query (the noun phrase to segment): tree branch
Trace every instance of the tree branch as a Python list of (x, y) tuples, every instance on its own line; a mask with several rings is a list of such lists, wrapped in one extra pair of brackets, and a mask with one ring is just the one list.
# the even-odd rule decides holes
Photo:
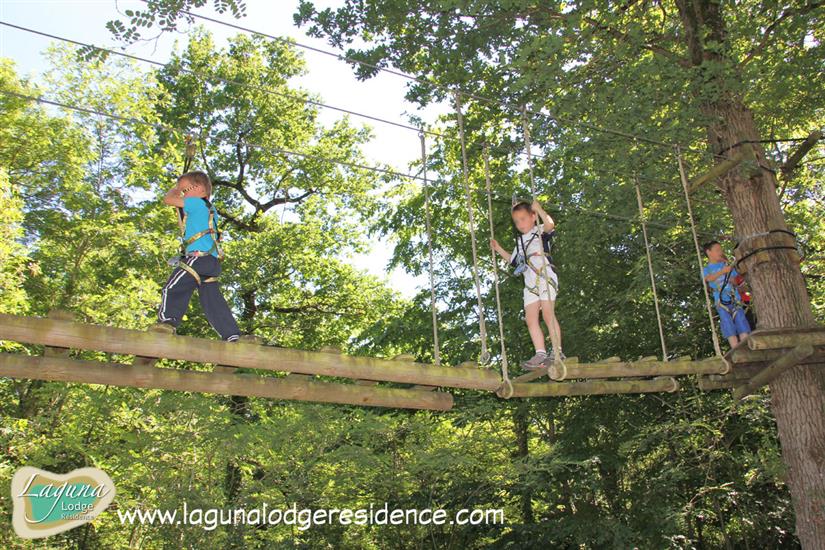
[(310, 190), (303, 194), (297, 197), (291, 198), (286, 192), (284, 197), (276, 197), (261, 206), (262, 211), (265, 211), (277, 205), (293, 202), (291, 203), (299, 202), (316, 192), (315, 188)]
[(226, 220), (239, 229), (245, 230), (251, 232), (260, 232), (260, 227), (254, 222), (250, 223), (242, 220), (216, 207), (216, 211), (217, 211), (220, 217)]
[(804, 15), (824, 5), (825, 2), (814, 2), (800, 8), (788, 8), (774, 21), (765, 29), (762, 39), (756, 47), (752, 48), (740, 65), (743, 66), (749, 63), (753, 58), (764, 50), (770, 41), (772, 34), (785, 19), (797, 15)]

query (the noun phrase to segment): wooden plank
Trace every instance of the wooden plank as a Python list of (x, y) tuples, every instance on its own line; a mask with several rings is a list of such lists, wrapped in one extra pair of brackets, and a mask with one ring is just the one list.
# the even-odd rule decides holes
[(772, 363), (750, 379), (747, 383), (735, 389), (733, 395), (734, 399), (740, 400), (753, 393), (761, 387), (768, 384), (775, 379), (785, 371), (795, 366), (803, 359), (813, 354), (814, 348), (809, 345), (801, 345), (795, 347), (777, 359)]
[(790, 348), (803, 345), (818, 346), (825, 346), (825, 327), (810, 327), (806, 328), (766, 329), (755, 330), (746, 340), (749, 350), (760, 350)]
[[(547, 374), (549, 369), (546, 366), (545, 368), (537, 369), (530, 371), (515, 378), (510, 380), (513, 383), (517, 383), (528, 382), (542, 377)], [(578, 357), (571, 357), (564, 360), (565, 365), (570, 364), (578, 364)]]
[(302, 381), (249, 374), (230, 374), (117, 364), (48, 357), (34, 357), (12, 354), (0, 353), (0, 376), (67, 382), (73, 382), (131, 387), (245, 396), (366, 406), (437, 410), (446, 411), (452, 408), (453, 400), (451, 394), (443, 392), (415, 392), (405, 389), (383, 387), (367, 388), (355, 385), (316, 381)]
[(663, 392), (673, 392), (679, 390), (679, 385), (676, 379), (671, 377), (662, 377), (651, 380), (588, 381), (582, 382), (553, 382), (528, 384), (524, 383), (513, 384), (513, 397), (541, 397), (595, 395), (640, 393)]
[(229, 343), (221, 341), (181, 336), (176, 336), (111, 327), (81, 324), (56, 320), (0, 314), (0, 339), (32, 344), (48, 345), (80, 349), (226, 365), (237, 367), (351, 378), (495, 391), (501, 383), (497, 373), (489, 369), (459, 367), (442, 367), (409, 362), (382, 360), (374, 358), (340, 355), (249, 344), (241, 342)]
[[(750, 350), (746, 344), (728, 352), (726, 356), (733, 365), (735, 369), (740, 365), (768, 363), (772, 362), (785, 353), (787, 348), (759, 350)], [(801, 364), (825, 363), (825, 346), (818, 346), (812, 355), (800, 361)]]
[(554, 380), (583, 378), (587, 379), (604, 378), (665, 376), (673, 376), (695, 374), (711, 374), (724, 373), (727, 368), (723, 359), (715, 357), (698, 361), (650, 361), (615, 363), (603, 363), (577, 364), (567, 365), (566, 374), (554, 364), (549, 370), (549, 377)]

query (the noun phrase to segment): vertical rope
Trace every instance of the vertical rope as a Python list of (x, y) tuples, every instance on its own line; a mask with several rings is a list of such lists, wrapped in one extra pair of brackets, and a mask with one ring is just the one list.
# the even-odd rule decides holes
[(456, 92), (455, 97), (455, 105), (459, 130), (462, 159), (462, 177), (471, 238), (472, 257), (473, 261), (472, 272), (476, 291), (481, 345), (480, 363), (485, 364), (489, 363), (490, 356), (487, 346), (487, 337), (480, 281), (478, 273), (478, 258), (472, 201), (468, 178), (468, 166), (464, 125), (460, 93)]
[[(522, 105), (522, 122), (525, 144), (525, 148), (529, 173), (531, 190), (531, 196), (532, 200), (536, 200), (536, 191), (533, 168), (531, 139), (530, 135), (529, 126), (527, 119), (527, 114), (526, 105)], [(538, 225), (538, 218), (536, 221), (536, 225)]]
[[(501, 369), (504, 392), (501, 397), (508, 398), (512, 397), (513, 391), (513, 386), (509, 376), (508, 360), (506, 351), (503, 316), (501, 303), (499, 286), (498, 265), (495, 251), (491, 248), (491, 253), (492, 267), (494, 278), (496, 303), (501, 351)], [(491, 182), (489, 162), (489, 150), (488, 145), (485, 141), (483, 148), (484, 171), (485, 175), (489, 227), (491, 240), (495, 238), (491, 192)]]
[(688, 215), (697, 258), (700, 278), (705, 297), (706, 308), (711, 328), (714, 349), (717, 356), (723, 357), (721, 350), (720, 343), (715, 324), (713, 319), (711, 303), (706, 283), (704, 279), (703, 264), (702, 256), (691, 205), (688, 183), (685, 171), (681, 149), (677, 147), (677, 158), (680, 176), (685, 196)]
[(422, 131), (419, 135), (420, 140), (423, 178), (423, 186), (425, 202), (425, 217), (427, 238), (428, 256), (428, 262), (430, 285), (432, 324), (434, 343), (434, 362), (437, 367), (441, 365), (438, 325), (435, 290), (435, 282), (432, 237), (429, 183), (427, 175), (427, 159), (425, 135)]
[(643, 232), (647, 262), (651, 286), (653, 294), (656, 315), (662, 352), (663, 361), (668, 361), (668, 355), (660, 310), (652, 260), (652, 255), (648, 238), (646, 220), (638, 178), (634, 176), (635, 188), (641, 224)]
[[(537, 198), (533, 166), (532, 146), (527, 114), (527, 108), (524, 104), (522, 107), (522, 122), (527, 160), (529, 172), (532, 200), (536, 202)], [(561, 334), (559, 333), (558, 349), (556, 349), (556, 343), (553, 338), (553, 328), (548, 325), (548, 335), (553, 346), (554, 358), (554, 362), (559, 365), (562, 370), (562, 378), (566, 377), (567, 368), (564, 362), (561, 358)], [(550, 278), (547, 272), (549, 261), (542, 253), (541, 275), (537, 283), (537, 289), (541, 299), (541, 291), (540, 287), (542, 277), (545, 284), (549, 285)], [(538, 229), (539, 223), (538, 216), (536, 216), (536, 226)], [(525, 262), (529, 262), (529, 258), (525, 258)]]

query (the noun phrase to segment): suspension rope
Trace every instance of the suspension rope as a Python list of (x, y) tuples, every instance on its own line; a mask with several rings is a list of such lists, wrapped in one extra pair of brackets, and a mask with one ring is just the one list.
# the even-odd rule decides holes
[(478, 258), (473, 209), (469, 180), (465, 133), (460, 92), (455, 92), (455, 106), (459, 131), (462, 160), (462, 177), (471, 238), (472, 258), (472, 272), (475, 286), (477, 301), (481, 347), (480, 364), (485, 365), (489, 362), (490, 354), (487, 348), (487, 335), (480, 281), (478, 271)]
[(429, 183), (427, 175), (427, 166), (426, 137), (423, 132), (419, 134), (421, 149), (422, 172), (423, 178), (423, 187), (425, 203), (425, 223), (427, 236), (428, 258), (428, 268), (429, 272), (432, 324), (434, 344), (434, 362), (437, 367), (441, 365), (436, 299), (433, 251), (433, 236), (431, 226), (431, 216)]
[(710, 324), (714, 349), (717, 356), (724, 358), (722, 353), (715, 323), (713, 319), (711, 303), (706, 282), (704, 276), (702, 255), (699, 242), (691, 204), (689, 188), (681, 150), (677, 147), (677, 158), (680, 177), (685, 197), (689, 221), (697, 257), (700, 279), (704, 293), (707, 313)]
[[(525, 147), (528, 165), (532, 200), (537, 202), (537, 194), (533, 167), (532, 154), (532, 147), (530, 131), (527, 115), (528, 111), (526, 105), (522, 105), (522, 122)], [(554, 358), (555, 363), (560, 364), (562, 372), (562, 378), (566, 377), (567, 370), (564, 362), (561, 357), (562, 353), (561, 344), (561, 334), (559, 334), (558, 350), (552, 336), (554, 328), (548, 325), (548, 332), (553, 346)], [(550, 261), (542, 254), (541, 274), (537, 281), (537, 287), (539, 298), (539, 305), (541, 301), (541, 278), (543, 278), (545, 285), (550, 286), (551, 281), (547, 274), (547, 268)], [(536, 216), (536, 228), (539, 224), (538, 216)], [(525, 262), (529, 263), (530, 259), (525, 257)]]
[(652, 254), (648, 238), (647, 226), (640, 188), (637, 180), (634, 181), (640, 219), (644, 240), (648, 269), (653, 296), (657, 321), (663, 361), (668, 361), (668, 355), (660, 310), (657, 290), (652, 260)]
[[(504, 391), (501, 396), (506, 399), (512, 397), (514, 389), (511, 381), (509, 377), (509, 371), (505, 340), (503, 314), (500, 295), (497, 256), (491, 245), (491, 257), (494, 280), (497, 314), (500, 340), (501, 368), (502, 379)], [(488, 216), (490, 235), (491, 240), (495, 238), (492, 203), (491, 182), (489, 160), (489, 148), (486, 142), (483, 145), (483, 156), (487, 198)]]

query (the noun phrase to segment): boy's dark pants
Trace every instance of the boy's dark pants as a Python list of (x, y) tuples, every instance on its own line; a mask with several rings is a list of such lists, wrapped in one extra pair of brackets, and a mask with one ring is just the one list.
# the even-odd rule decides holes
[[(220, 335), (223, 340), (234, 340), (238, 338), (239, 328), (227, 304), (220, 291), (218, 282), (205, 282), (199, 286), (192, 274), (177, 266), (162, 290), (161, 297), (161, 303), (158, 313), (159, 322), (167, 323), (177, 327), (187, 309), (193, 292), (197, 288), (202, 308), (210, 324)], [(204, 256), (188, 256), (181, 260), (197, 272), (202, 281), (210, 277), (216, 277), (220, 275), (221, 269), (220, 263), (217, 258), (211, 255)]]

